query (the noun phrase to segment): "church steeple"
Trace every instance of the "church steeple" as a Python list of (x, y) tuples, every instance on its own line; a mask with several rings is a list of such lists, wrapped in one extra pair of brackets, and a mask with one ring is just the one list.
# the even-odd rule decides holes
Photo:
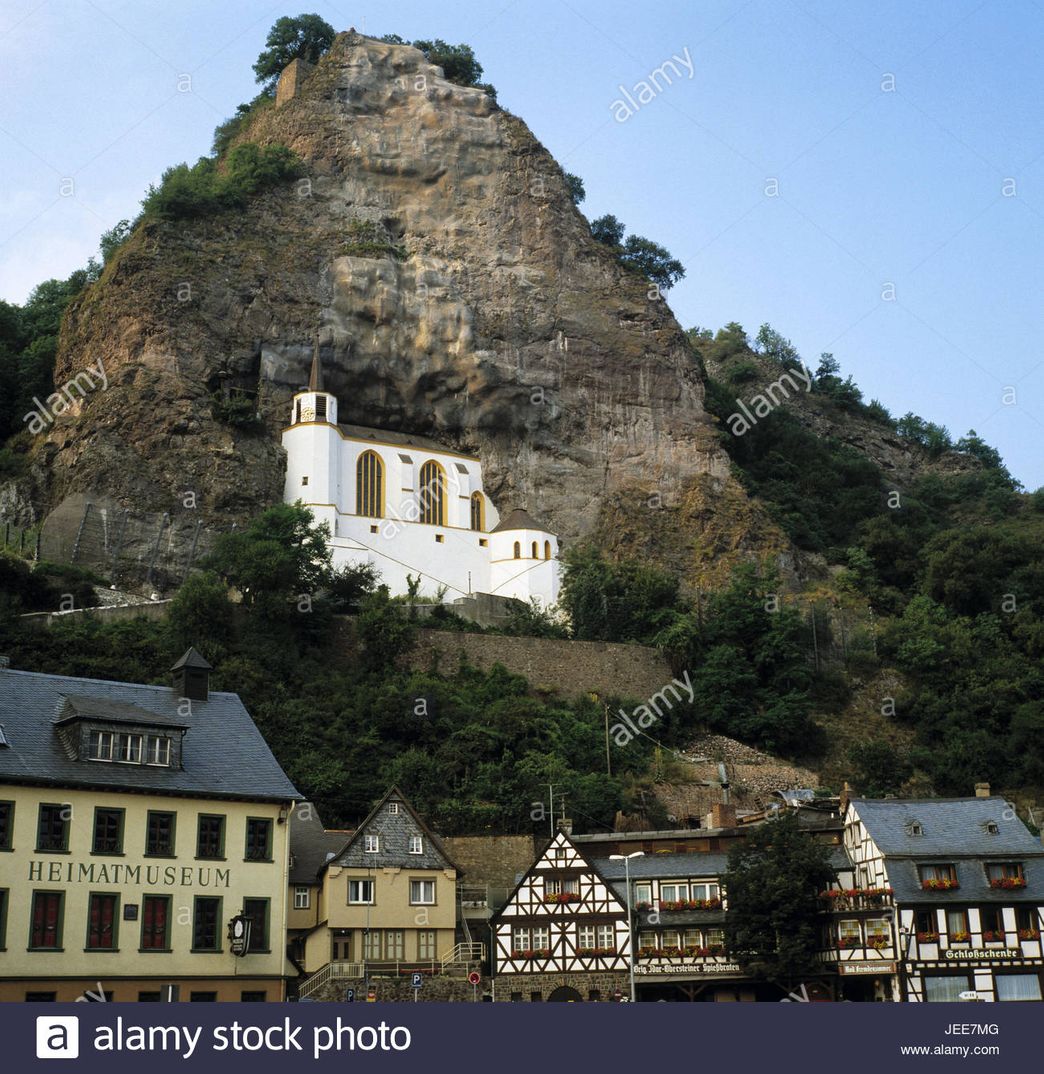
[(316, 333), (309, 377), (308, 386), (295, 394), (290, 424), (313, 423), (337, 424), (337, 398), (325, 389), (320, 350), (319, 334)]
[(319, 337), (317, 332), (315, 340), (313, 355), (308, 386), (308, 390), (312, 392), (319, 392), (324, 391), (322, 369), (320, 357)]

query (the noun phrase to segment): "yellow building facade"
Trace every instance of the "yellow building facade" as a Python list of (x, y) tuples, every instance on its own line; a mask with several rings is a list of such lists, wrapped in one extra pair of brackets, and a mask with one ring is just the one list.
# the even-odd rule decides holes
[[(0, 723), (5, 744), (0, 747), (0, 1001), (69, 1000), (101, 993), (109, 1001), (276, 1001), (285, 998), (289, 816), (298, 796), (235, 695), (210, 693), (181, 668), (171, 689), (0, 670)], [(249, 935), (241, 954), (233, 952), (228, 923), (239, 916), (249, 921)]]
[[(414, 966), (431, 971), (454, 950), (456, 932), (458, 870), (436, 838), (397, 789), (391, 789), (341, 848), (319, 867), (316, 885), (310, 889), (317, 903), (310, 911), (316, 923), (298, 933), (295, 951), (302, 968), (310, 975), (330, 963), (357, 964), (361, 975), (399, 974)], [(292, 896), (304, 885), (296, 884), (291, 887)]]

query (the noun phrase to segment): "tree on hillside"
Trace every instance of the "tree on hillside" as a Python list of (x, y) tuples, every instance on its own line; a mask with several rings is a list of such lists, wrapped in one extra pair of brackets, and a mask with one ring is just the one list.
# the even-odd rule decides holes
[(622, 245), (624, 239), (625, 225), (612, 214), (606, 214), (591, 222), (591, 232), (596, 241), (612, 247), (618, 247)]
[(565, 178), (570, 195), (575, 205), (578, 205), (585, 200), (586, 192), (582, 178), (572, 173), (565, 173)]
[(665, 247), (641, 236), (631, 235), (626, 238), (620, 258), (621, 262), (639, 273), (658, 286), (661, 291), (666, 291), (685, 276), (685, 270), (680, 261), (673, 257)]
[(300, 504), (279, 504), (268, 509), (243, 530), (222, 535), (202, 564), (242, 594), (244, 604), (277, 611), (302, 595), (314, 595), (327, 584), (330, 574), (329, 527), (325, 524), (317, 526), (311, 511)]
[(788, 990), (822, 969), (816, 962), (821, 917), (818, 895), (836, 878), (829, 859), (829, 849), (801, 829), (794, 813), (758, 826), (729, 853), (727, 869), (723, 879), (729, 909), (725, 925), (727, 950), (752, 977), (779, 985)]
[(334, 29), (316, 13), (278, 19), (269, 32), (266, 42), (266, 48), (259, 56), (253, 67), (257, 82), (263, 85), (265, 92), (272, 93), (282, 71), (295, 59), (300, 58), (310, 63), (316, 63), (323, 54), (328, 51), (336, 35)]

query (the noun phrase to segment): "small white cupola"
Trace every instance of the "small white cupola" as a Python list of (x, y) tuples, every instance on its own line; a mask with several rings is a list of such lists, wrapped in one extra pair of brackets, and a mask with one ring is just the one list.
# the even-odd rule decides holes
[(294, 394), (291, 424), (314, 423), (327, 423), (333, 425), (337, 425), (337, 397), (324, 390), (319, 339), (317, 334), (315, 343), (308, 385), (307, 389)]

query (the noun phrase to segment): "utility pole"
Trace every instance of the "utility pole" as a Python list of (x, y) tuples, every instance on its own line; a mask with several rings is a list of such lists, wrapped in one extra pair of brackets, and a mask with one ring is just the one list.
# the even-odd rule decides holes
[(607, 702), (603, 702), (604, 712), (605, 736), (605, 747), (607, 771), (607, 775), (612, 776), (611, 763), (609, 726), (609, 715)]

